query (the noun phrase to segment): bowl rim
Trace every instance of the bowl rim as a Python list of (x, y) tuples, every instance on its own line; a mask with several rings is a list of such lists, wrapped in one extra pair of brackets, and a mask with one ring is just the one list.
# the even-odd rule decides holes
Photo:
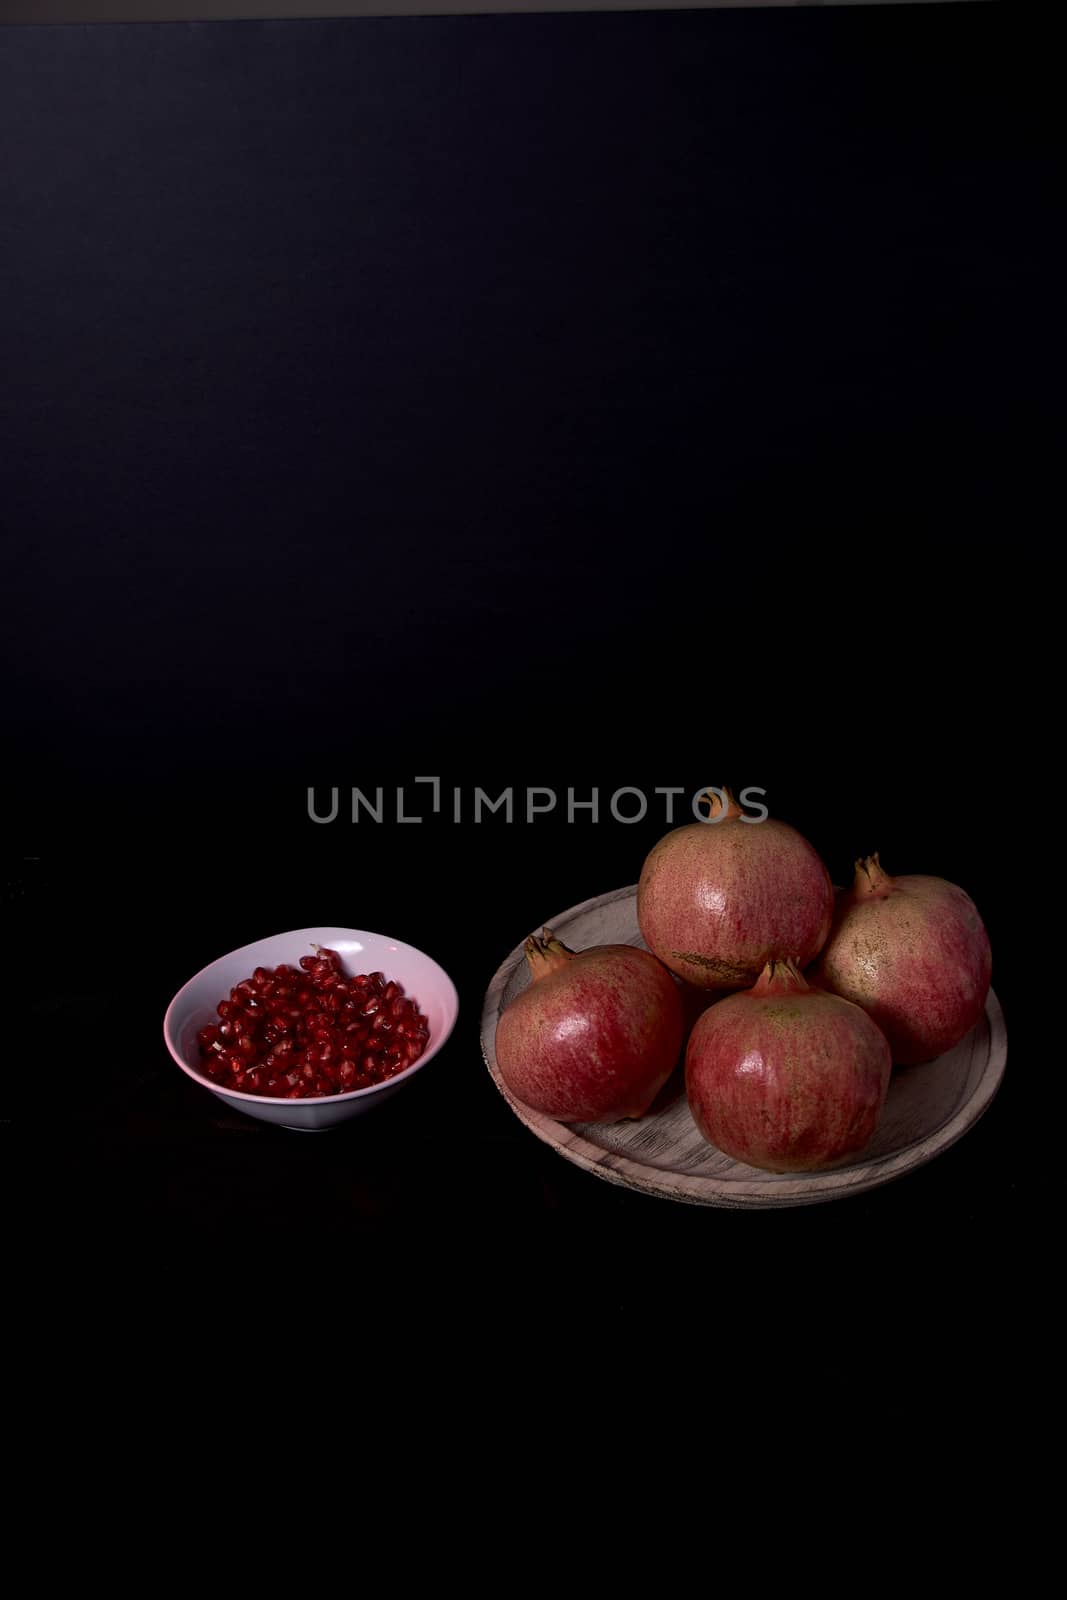
[(327, 932), (327, 924), (270, 934), (224, 953), (206, 964), (189, 978), (173, 996), (166, 1009), (163, 1021), (163, 1034), (168, 1053), (180, 1069), (195, 1083), (222, 1098), (250, 1102), (260, 1106), (286, 1107), (291, 1110), (338, 1104), (372, 1096), (406, 1081), (431, 1060), (446, 1043), (454, 1030), (459, 1014), (459, 995), (452, 978), (430, 954), (407, 941), (370, 930), (333, 926), (328, 930), (334, 935), (340, 934), (357, 939), (364, 937), (382, 940), (422, 957), (436, 969), (451, 1000), (453, 1013), (449, 1028), (438, 1041), (428, 1041), (428, 1047), (418, 1059), (402, 1071), (375, 1084), (333, 1095), (290, 1098), (248, 1092), (227, 1087), (217, 1083), (190, 1066), (181, 1056), (174, 1035), (173, 1016), (188, 989), (218, 964), (273, 939), (286, 939)]

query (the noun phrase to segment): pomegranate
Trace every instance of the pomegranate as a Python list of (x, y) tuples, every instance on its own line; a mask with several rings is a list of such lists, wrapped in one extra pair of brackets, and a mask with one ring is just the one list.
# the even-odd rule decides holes
[(710, 1007), (696, 1024), (686, 1051), (686, 1087), (691, 1111), (703, 1136), (725, 1153), (752, 1166), (778, 1172), (819, 1170), (863, 1149), (877, 1127), (891, 1075), (891, 1054), (885, 1037), (860, 1007), (808, 985), (793, 961), (769, 960), (753, 989), (729, 997)]
[(218, 1086), (276, 1098), (299, 1099), (344, 1093), (373, 1085), (406, 1069), (424, 1052), (429, 1034), (428, 1020), (399, 984), (379, 972), (348, 977), (338, 952), (319, 946), (314, 955), (301, 957), (299, 970), (285, 963), (271, 970), (260, 966), (217, 1005), (218, 1023), (206, 1025), (198, 1034), (201, 1069)]
[(983, 1012), (991, 978), (991, 954), (988, 936), (974, 903), (963, 890), (940, 878), (921, 875), (889, 877), (875, 855), (857, 862), (853, 888), (840, 898), (830, 937), (813, 975), (820, 984), (864, 1007), (888, 1038), (894, 1063), (910, 1065), (932, 1060), (954, 1046), (969, 1032)]
[(677, 828), (661, 839), (645, 859), (638, 890), (638, 917), (645, 944), (673, 971), (698, 988), (721, 991), (751, 987), (770, 958), (791, 955), (804, 967), (817, 955), (829, 932), (833, 909), (833, 890), (829, 874), (814, 848), (792, 826), (776, 820), (748, 822), (728, 789), (723, 806), (714, 792), (709, 796), (711, 820)]
[(502, 1013), (496, 1030), (496, 1055), (502, 1078), (516, 1097), (534, 1109), (565, 1121), (615, 1121), (643, 1116), (676, 1064), (684, 1038), (683, 1005), (678, 985), (656, 958), (643, 950), (623, 945), (596, 946), (575, 953), (545, 929), (541, 938), (531, 937), (524, 946), (533, 982)]

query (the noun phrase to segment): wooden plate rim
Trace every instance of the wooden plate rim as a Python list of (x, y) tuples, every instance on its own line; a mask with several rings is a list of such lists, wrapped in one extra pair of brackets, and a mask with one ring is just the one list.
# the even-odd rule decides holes
[[(538, 1138), (579, 1167), (607, 1181), (648, 1195), (721, 1208), (782, 1207), (818, 1203), (871, 1190), (922, 1166), (955, 1143), (988, 1109), (1003, 1079), (1007, 1055), (1006, 1025), (1000, 1003), (991, 989), (985, 1006), (990, 1030), (988, 1060), (973, 1094), (942, 1126), (902, 1150), (825, 1173), (801, 1174), (789, 1178), (728, 1181), (710, 1176), (663, 1172), (592, 1144), (572, 1128), (525, 1106), (512, 1095), (498, 1072), (494, 1044), (501, 997), (513, 973), (524, 958), (524, 940), (509, 953), (488, 986), (482, 1010), (481, 1043), (483, 1056), (495, 1085), (521, 1122)], [(587, 899), (545, 921), (547, 927), (636, 895), (636, 884)]]

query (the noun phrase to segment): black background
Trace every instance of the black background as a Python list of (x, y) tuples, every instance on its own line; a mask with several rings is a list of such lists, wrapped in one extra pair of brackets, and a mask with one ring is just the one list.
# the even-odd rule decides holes
[[(0, 313), (8, 727), (6, 969), (30, 1041), (9, 1074), (8, 1161), (33, 1226), (117, 1260), (142, 1258), (159, 1238), (203, 1249), (338, 1236), (369, 1252), (462, 1262), (497, 1293), (503, 1266), (552, 1284), (565, 1257), (593, 1295), (630, 1305), (652, 1276), (669, 1297), (673, 1253), (759, 1270), (786, 1257), (926, 1259), (982, 1275), (1009, 1259), (1026, 1158), (1013, 901), (1021, 838), (996, 820), (1025, 757), (1027, 533), (1052, 420), (1039, 280), (1053, 183), (1046, 50), (1025, 7), (951, 7), (18, 29), (0, 31)], [(754, 784), (820, 848), (837, 879), (874, 847), (891, 870), (937, 872), (969, 888), (987, 919), (1013, 1043), (1012, 1072), (985, 1121), (933, 1166), (866, 1198), (796, 1212), (746, 1216), (672, 1206), (601, 1185), (536, 1144), (496, 1096), (477, 1047), (481, 996), (500, 959), (532, 928), (574, 902), (632, 880), (665, 821), (391, 826), (310, 823), (307, 786), (405, 784), (426, 773), (465, 790), (565, 786)], [(229, 1116), (173, 1069), (159, 1036), (164, 1005), (190, 973), (225, 950), (283, 928), (334, 923), (384, 929), (432, 951), (456, 977), (463, 1007), (455, 1037), (433, 1067), (382, 1112), (312, 1141)]]

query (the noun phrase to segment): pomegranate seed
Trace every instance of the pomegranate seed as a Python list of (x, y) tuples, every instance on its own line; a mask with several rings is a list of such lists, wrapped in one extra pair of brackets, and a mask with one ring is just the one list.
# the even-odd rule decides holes
[(242, 979), (216, 1007), (219, 1020), (200, 1029), (197, 1036), (202, 1070), (215, 1084), (261, 1095), (297, 1099), (347, 1092), (379, 1083), (407, 1067), (422, 1054), (429, 1036), (428, 1021), (399, 983), (379, 973), (348, 975), (338, 951), (322, 948), (300, 959), (298, 967), (283, 962), (272, 970), (258, 966), (250, 978)]

